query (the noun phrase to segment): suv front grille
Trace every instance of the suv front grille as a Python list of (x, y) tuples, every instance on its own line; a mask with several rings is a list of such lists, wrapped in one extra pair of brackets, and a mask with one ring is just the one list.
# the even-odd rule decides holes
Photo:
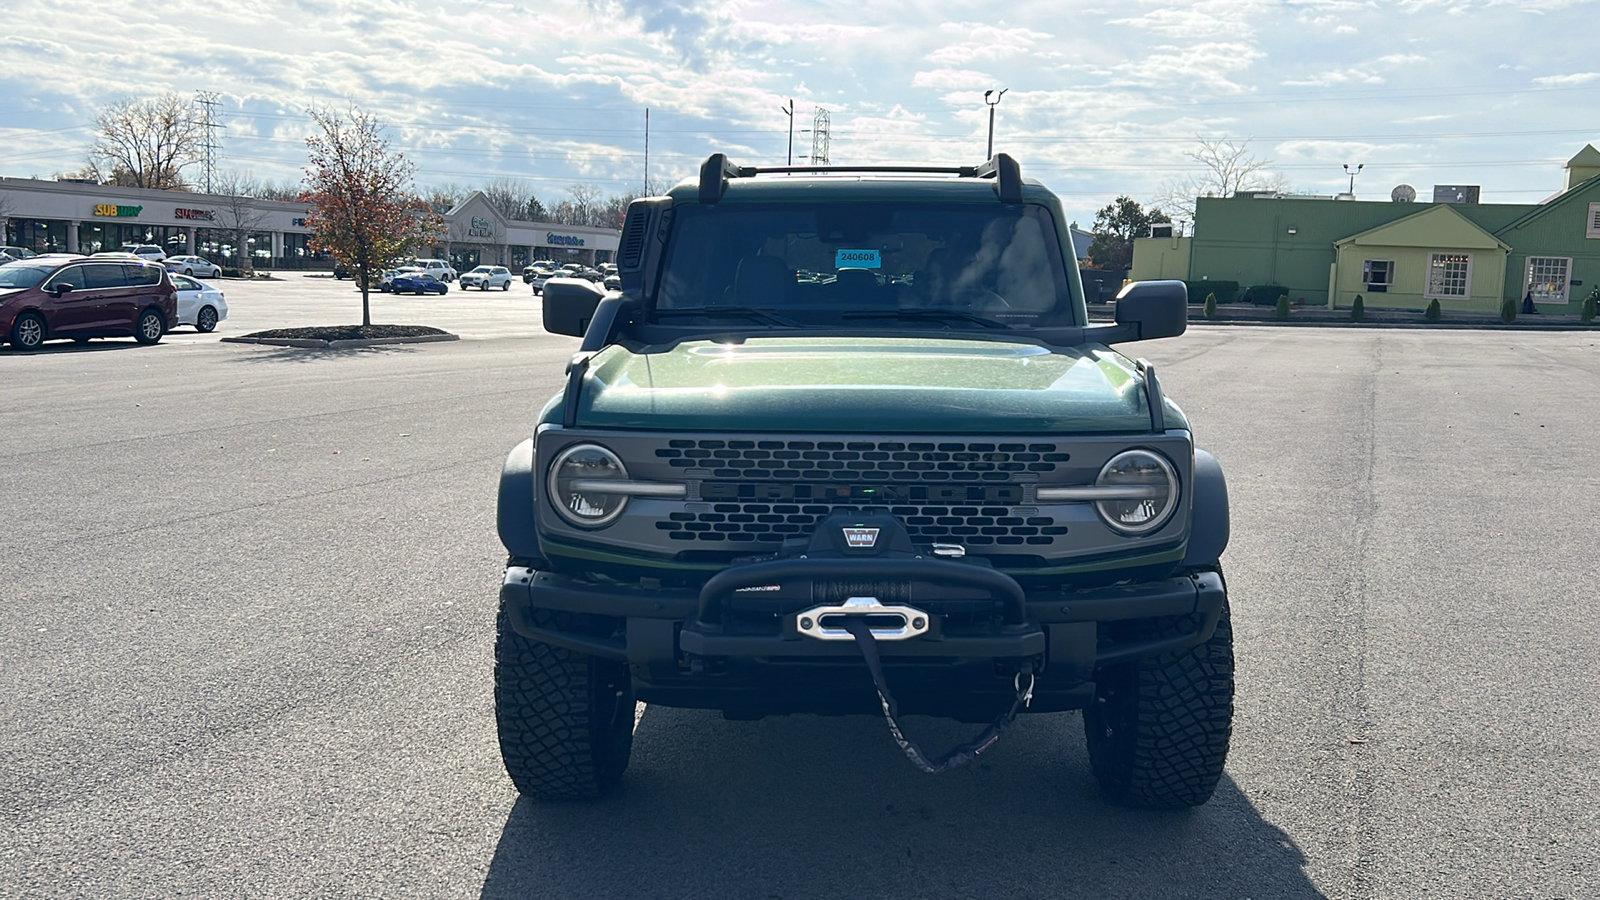
[(837, 480), (843, 476), (858, 481), (905, 482), (1010, 482), (1031, 472), (1033, 481), (1070, 459), (1052, 443), (1009, 443), (757, 440), (676, 440), (654, 452), (674, 468), (706, 470), (711, 479)]
[(1071, 458), (1051, 443), (762, 440), (679, 440), (655, 451), (657, 457), (690, 478), (701, 477), (700, 498), (655, 524), (672, 541), (754, 544), (771, 544), (810, 534), (824, 517), (841, 510), (885, 510), (902, 520), (916, 543), (954, 541), (973, 547), (1049, 546), (1069, 529), (1032, 507), (1023, 507), (1020, 482), (1034, 482)]

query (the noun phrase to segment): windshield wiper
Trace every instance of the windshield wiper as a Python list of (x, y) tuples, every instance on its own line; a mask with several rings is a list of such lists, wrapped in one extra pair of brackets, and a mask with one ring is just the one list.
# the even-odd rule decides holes
[(1011, 327), (996, 320), (976, 315), (967, 311), (938, 309), (893, 309), (877, 311), (856, 311), (843, 313), (843, 318), (850, 319), (875, 318), (892, 318), (904, 320), (920, 320), (949, 322), (963, 322), (976, 324), (989, 328), (1006, 328)]
[(745, 306), (709, 306), (711, 307), (660, 310), (654, 310), (656, 317), (735, 317), (744, 318), (767, 324), (795, 327), (801, 327), (799, 323), (776, 314), (770, 310)]

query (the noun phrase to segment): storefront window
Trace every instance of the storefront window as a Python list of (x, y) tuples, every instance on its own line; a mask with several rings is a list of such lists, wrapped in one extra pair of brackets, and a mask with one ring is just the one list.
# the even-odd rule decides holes
[(7, 228), (7, 245), (24, 247), (37, 253), (66, 252), (67, 222), (57, 220), (12, 219)]

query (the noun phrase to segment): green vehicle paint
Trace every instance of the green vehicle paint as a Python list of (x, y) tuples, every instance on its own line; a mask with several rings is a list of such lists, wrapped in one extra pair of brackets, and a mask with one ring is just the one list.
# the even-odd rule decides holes
[[(586, 427), (681, 431), (752, 431), (899, 433), (1055, 434), (1147, 432), (1151, 420), (1142, 381), (1129, 359), (1101, 346), (1057, 348), (1017, 342), (929, 337), (754, 337), (739, 343), (691, 342), (657, 350), (610, 346), (593, 357), (582, 388), (577, 424)], [(1167, 428), (1188, 428), (1180, 408), (1167, 400), (1163, 412)], [(560, 412), (558, 404), (547, 407), (547, 420)]]

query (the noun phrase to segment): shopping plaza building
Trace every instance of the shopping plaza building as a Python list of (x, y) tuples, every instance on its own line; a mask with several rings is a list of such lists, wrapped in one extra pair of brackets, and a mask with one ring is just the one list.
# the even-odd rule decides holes
[[(39, 253), (53, 252), (92, 253), (132, 244), (159, 244), (169, 255), (198, 254), (225, 266), (236, 266), (247, 252), (256, 268), (329, 268), (334, 260), (313, 248), (307, 218), (310, 207), (303, 203), (237, 198), (192, 192), (131, 188), (53, 180), (0, 178), (0, 218), (5, 219), (4, 245), (24, 247)], [(618, 246), (619, 230), (511, 220), (500, 214), (480, 192), (473, 192), (444, 215), (444, 238), (421, 256), (448, 259), (461, 272), (480, 264), (500, 264), (518, 268), (540, 258), (589, 264), (611, 261)], [(246, 233), (243, 248), (233, 246), (240, 231)]]

